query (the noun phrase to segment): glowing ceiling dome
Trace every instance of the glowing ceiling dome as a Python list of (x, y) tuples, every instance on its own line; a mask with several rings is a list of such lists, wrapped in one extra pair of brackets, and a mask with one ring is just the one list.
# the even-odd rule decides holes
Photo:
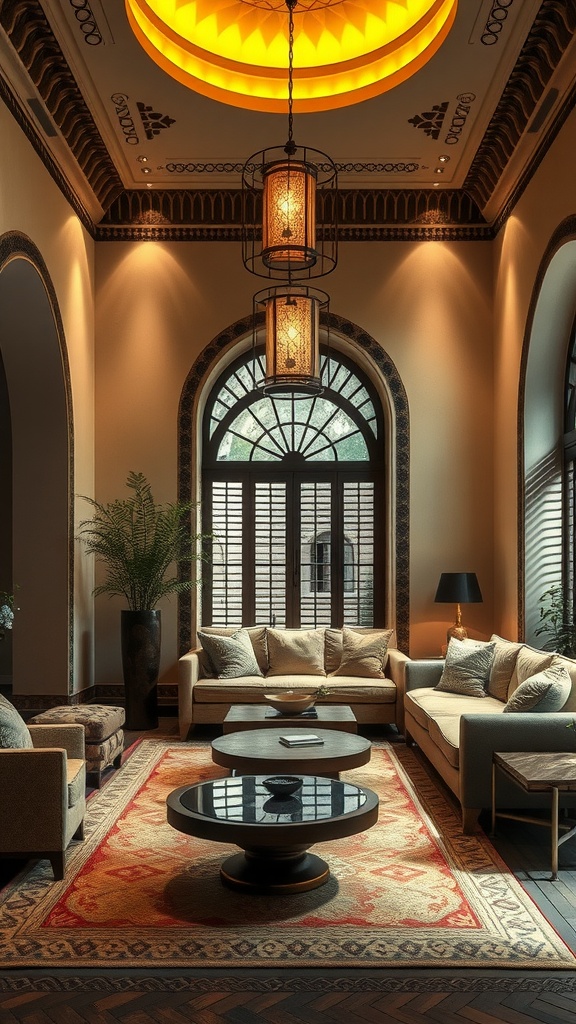
[[(455, 18), (458, 0), (300, 0), (294, 11), (294, 110), (305, 113), (347, 106), (382, 93), (410, 77), (433, 56), (446, 38)], [(285, 0), (125, 0), (128, 18), (134, 34), (147, 53), (163, 70), (191, 89), (225, 103), (261, 111), (285, 112), (287, 99), (288, 21)]]

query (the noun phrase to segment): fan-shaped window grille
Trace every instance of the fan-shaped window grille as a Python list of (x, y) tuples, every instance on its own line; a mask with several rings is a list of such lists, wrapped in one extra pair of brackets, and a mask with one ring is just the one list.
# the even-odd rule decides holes
[(203, 460), (203, 530), (214, 537), (203, 588), (203, 621), (205, 625), (274, 624), (278, 626), (368, 625), (385, 623), (382, 588), (374, 587), (375, 568), (383, 558), (384, 517), (382, 413), (377, 393), (362, 371), (340, 353), (322, 354), (322, 395), (267, 398), (260, 390), (264, 380), (263, 354), (243, 356), (223, 373), (211, 391), (204, 417)]

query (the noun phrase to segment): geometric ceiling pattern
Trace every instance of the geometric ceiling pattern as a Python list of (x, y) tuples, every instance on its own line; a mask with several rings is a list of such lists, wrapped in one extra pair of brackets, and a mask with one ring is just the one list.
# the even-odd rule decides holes
[[(136, 41), (122, 0), (0, 0), (0, 95), (90, 233), (98, 240), (141, 239), (239, 240), (241, 235), (241, 170), (251, 152), (286, 141), (286, 116), (234, 107), (195, 92), (165, 73)], [(453, 26), (437, 52), (404, 83), (351, 107), (296, 116), (296, 141), (329, 152), (339, 171), (339, 237), (344, 241), (415, 239), (490, 239), (498, 232), (575, 102), (576, 0), (460, 0)], [(267, 17), (274, 0), (236, 0), (250, 9), (250, 18)], [(346, 0), (346, 5), (361, 13), (367, 0)], [(333, 15), (341, 3), (323, 5)], [(301, 18), (319, 17), (313, 8)]]

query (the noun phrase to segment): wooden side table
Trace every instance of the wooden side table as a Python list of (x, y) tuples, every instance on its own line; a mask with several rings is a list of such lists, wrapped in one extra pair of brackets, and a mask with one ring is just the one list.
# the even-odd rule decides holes
[[(551, 880), (558, 880), (558, 848), (576, 833), (576, 825), (559, 825), (559, 792), (576, 792), (576, 753), (560, 752), (494, 752), (492, 767), (492, 788), (491, 835), (495, 834), (496, 817), (506, 818), (544, 826), (551, 828), (551, 857), (552, 869)], [(529, 816), (496, 811), (496, 781), (497, 771), (501, 771), (506, 777), (512, 780), (526, 792), (551, 792), (551, 820), (547, 821)], [(565, 830), (565, 834), (560, 837), (560, 830)]]

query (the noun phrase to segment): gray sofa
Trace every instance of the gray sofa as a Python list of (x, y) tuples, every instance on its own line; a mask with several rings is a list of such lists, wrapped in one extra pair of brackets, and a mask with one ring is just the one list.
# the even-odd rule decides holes
[[(319, 703), (349, 705), (360, 723), (396, 724), (403, 732), (404, 670), (409, 658), (397, 649), (394, 630), (390, 630), (387, 653), (384, 662), (384, 677), (336, 674), (341, 664), (343, 645), (343, 632), (339, 629), (322, 629), (322, 663), (310, 664), (309, 671), (281, 673), (281, 665), (270, 663), (266, 627), (257, 626), (247, 628), (262, 675), (236, 678), (217, 678), (201, 645), (179, 659), (179, 735), (184, 741), (195, 724), (221, 724), (232, 704), (264, 704), (263, 694), (290, 690), (304, 693), (326, 685), (330, 691), (329, 695), (320, 699)], [(200, 632), (228, 637), (235, 632), (234, 628), (203, 627)], [(383, 631), (352, 627), (354, 633), (371, 634)], [(307, 631), (286, 631), (305, 635)]]
[[(483, 698), (435, 690), (444, 669), (444, 660), (408, 661), (405, 675), (405, 733), (407, 744), (416, 743), (461, 803), (463, 831), (467, 834), (475, 829), (480, 811), (491, 806), (491, 769), (493, 751), (576, 751), (576, 730), (572, 728), (576, 714), (576, 662), (558, 655), (536, 650), (524, 644), (516, 644), (494, 636), (500, 658), (496, 670), (499, 676)], [(506, 701), (529, 678), (552, 665), (564, 665), (572, 681), (572, 689), (561, 711), (551, 712), (523, 711), (503, 714)], [(497, 784), (497, 804), (499, 808), (550, 807), (550, 797), (544, 794), (527, 794), (519, 787), (499, 777)], [(573, 807), (576, 797), (568, 795), (562, 802)]]

